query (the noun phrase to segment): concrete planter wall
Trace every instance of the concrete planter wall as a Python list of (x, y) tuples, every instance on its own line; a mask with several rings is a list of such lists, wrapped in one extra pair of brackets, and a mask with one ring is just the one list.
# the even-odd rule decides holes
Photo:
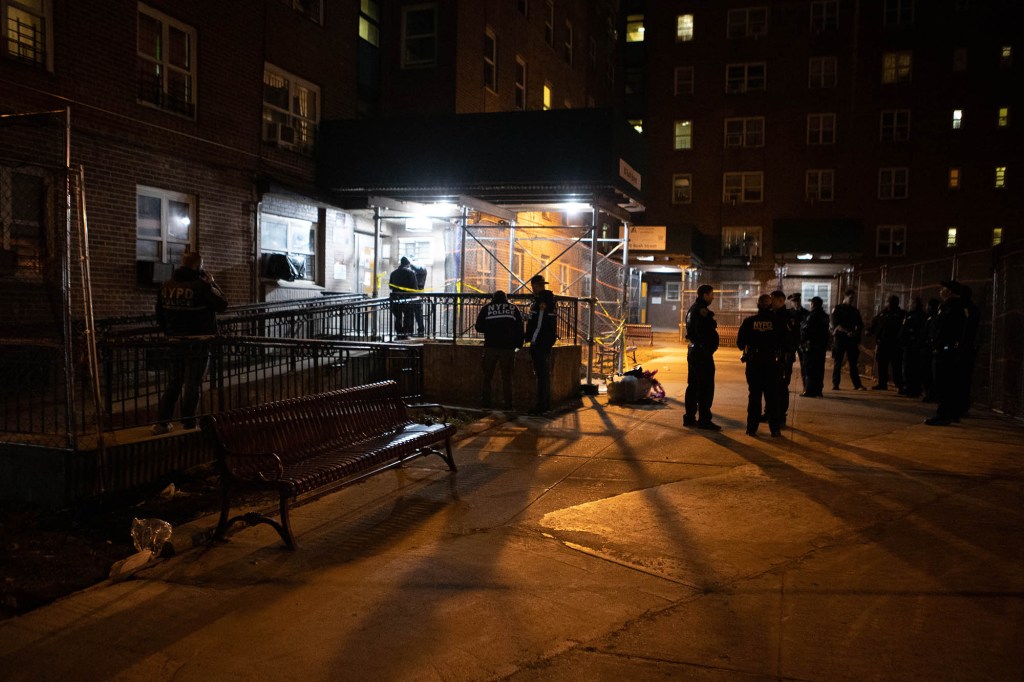
[[(426, 398), (432, 401), (450, 405), (481, 406), (482, 359), (483, 345), (425, 344), (423, 353), (424, 363), (423, 391)], [(551, 402), (553, 407), (571, 400), (577, 400), (580, 393), (581, 346), (556, 346), (552, 351), (552, 375)], [(513, 377), (513, 399), (515, 410), (527, 411), (536, 403), (536, 382), (528, 349), (522, 349), (516, 355)], [(502, 408), (502, 395), (500, 370), (496, 370), (491, 386), (492, 406)]]

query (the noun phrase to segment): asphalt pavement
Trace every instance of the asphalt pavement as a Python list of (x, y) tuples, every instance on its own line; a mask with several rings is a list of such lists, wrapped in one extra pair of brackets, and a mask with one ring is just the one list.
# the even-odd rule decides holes
[[(721, 433), (682, 427), (686, 349), (659, 334), (654, 348), (639, 351), (645, 369), (656, 369), (669, 397), (665, 404), (614, 406), (602, 395), (583, 398), (583, 406), (548, 419), (490, 417), (470, 428), (454, 450), (459, 471), (452, 476), (438, 457), (380, 475), (293, 511), (299, 550), (289, 553), (267, 525), (237, 530), (226, 543), (199, 547), (153, 563), (126, 581), (105, 583), (0, 625), (0, 677), (4, 680), (692, 680), (1023, 680), (1024, 674), (1024, 429), (1020, 423), (981, 410), (949, 428), (923, 425), (934, 407), (887, 392), (850, 390), (849, 380), (820, 400), (793, 396), (784, 438), (744, 434), (746, 391), (738, 351), (719, 351), (715, 410)], [(175, 530), (176, 547), (215, 524), (212, 517)]]

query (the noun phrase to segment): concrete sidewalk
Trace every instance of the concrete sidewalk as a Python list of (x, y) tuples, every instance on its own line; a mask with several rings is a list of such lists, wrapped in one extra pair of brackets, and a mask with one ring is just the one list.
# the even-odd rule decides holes
[(0, 625), (0, 676), (5, 680), (487, 680), (697, 679), (904, 680), (1022, 680), (1024, 672), (1024, 428), (994, 415), (979, 413), (950, 428), (924, 426), (932, 407), (888, 393), (832, 391), (823, 399), (794, 398), (784, 439), (744, 435), (746, 391), (737, 351), (719, 351), (716, 419), (726, 430), (715, 434), (681, 427), (686, 353), (678, 344), (646, 350), (645, 369), (657, 369), (670, 397), (668, 406), (608, 406), (604, 397), (584, 398), (584, 407), (552, 420), (522, 418), (497, 423), (457, 446), (458, 474), (450, 476), (439, 459), (382, 476), (295, 510), (294, 521), (300, 550), (287, 553), (267, 526), (240, 530), (226, 544), (195, 550), (154, 565), (127, 582), (99, 586)]

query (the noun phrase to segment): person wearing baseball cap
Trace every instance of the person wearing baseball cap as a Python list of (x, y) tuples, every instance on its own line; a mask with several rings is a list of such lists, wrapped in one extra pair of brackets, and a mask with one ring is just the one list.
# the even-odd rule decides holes
[(526, 337), (536, 379), (537, 396), (535, 406), (529, 413), (536, 415), (542, 415), (550, 410), (551, 350), (557, 338), (556, 325), (557, 321), (554, 294), (546, 288), (547, 283), (540, 273), (529, 279), (534, 298), (527, 323)]

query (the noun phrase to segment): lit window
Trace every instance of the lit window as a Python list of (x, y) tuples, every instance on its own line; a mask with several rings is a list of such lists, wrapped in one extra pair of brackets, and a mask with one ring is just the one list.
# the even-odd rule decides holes
[(569, 66), (573, 66), (574, 36), (574, 31), (572, 22), (566, 20), (565, 27), (565, 33), (564, 52), (563, 57)]
[(436, 63), (437, 53), (437, 9), (435, 5), (414, 5), (402, 7), (402, 68), (414, 68), (431, 66)]
[(693, 40), (694, 34), (694, 15), (690, 14), (677, 15), (677, 27), (676, 42), (685, 42)]
[(911, 81), (912, 71), (912, 52), (888, 52), (883, 54), (882, 71), (882, 83), (889, 84), (907, 82)]
[(315, 140), (315, 132), (319, 117), (319, 106), (320, 94), (317, 86), (273, 66), (266, 64), (264, 74), (263, 103), (263, 140), (277, 146), (307, 153), (312, 152)]
[(728, 64), (726, 68), (726, 93), (743, 93), (751, 91), (764, 91), (766, 87), (766, 66), (764, 62)]
[(6, 29), (3, 52), (11, 57), (26, 63), (48, 68), (50, 64), (50, 46), (51, 37), (46, 28), (51, 24), (50, 16), (50, 3), (43, 0), (0, 0), (0, 16)]
[(835, 143), (835, 137), (836, 115), (833, 113), (826, 113), (822, 114), (809, 114), (807, 118), (807, 145), (830, 145)]
[(673, 148), (676, 150), (685, 150), (692, 149), (692, 121), (688, 120), (678, 120), (674, 122), (674, 144)]
[(956, 247), (957, 243), (957, 227), (953, 226), (947, 227), (946, 240), (946, 247), (951, 248)]
[(999, 227), (992, 229), (992, 246), (997, 246), (1001, 244), (1003, 240), (1003, 228)]
[(886, 27), (905, 26), (913, 23), (914, 19), (914, 0), (885, 0), (883, 19)]
[(525, 60), (521, 57), (517, 55), (516, 61), (514, 100), (514, 105), (517, 110), (526, 110), (527, 73), (527, 66)]
[(551, 110), (552, 93), (552, 89), (550, 83), (545, 83), (543, 87), (542, 104), (542, 110)]
[[(260, 217), (260, 235), (261, 263), (265, 265), (272, 254), (282, 254), (288, 259), (297, 280), (314, 281), (316, 274), (317, 223), (313, 221), (263, 213)], [(411, 258), (414, 255), (408, 252)]]
[(881, 256), (903, 256), (906, 251), (906, 225), (880, 225), (877, 227), (876, 248), (876, 255)]
[(643, 132), (643, 119), (630, 119), (628, 122), (630, 126), (631, 126), (638, 132), (642, 134)]
[(626, 43), (643, 42), (645, 31), (643, 14), (627, 15), (626, 28)]
[(361, 0), (359, 20), (359, 37), (374, 46), (379, 47), (380, 20), (378, 2), (375, 0)]
[(693, 94), (694, 90), (694, 67), (690, 66), (675, 67), (674, 74), (674, 95), (686, 95)]
[(41, 273), (47, 246), (47, 232), (54, 216), (54, 192), (58, 185), (35, 169), (24, 167), (15, 168), (0, 166), (0, 252), (14, 253), (13, 273), (5, 267), (3, 274), (19, 276), (23, 274), (37, 276)]
[(880, 140), (892, 142), (909, 140), (910, 130), (910, 110), (887, 110), (881, 112), (880, 121)]
[(954, 109), (952, 113), (952, 129), (956, 130), (962, 128), (963, 116), (963, 109)]
[(995, 168), (995, 188), (1001, 189), (1006, 187), (1006, 176), (1007, 168), (1004, 166), (1000, 166)]
[(997, 123), (998, 127), (1008, 127), (1009, 123), (1009, 107), (1000, 107), (998, 111), (998, 116)]
[(546, 0), (544, 18), (544, 31), (545, 41), (549, 46), (554, 46), (554, 5), (553, 0)]
[(137, 189), (136, 236), (136, 260), (177, 264), (184, 253), (192, 250), (194, 239), (193, 218), (195, 214), (195, 200), (192, 196), (138, 185)]
[(727, 38), (759, 37), (767, 34), (768, 24), (768, 11), (766, 7), (730, 9), (727, 15)]
[(961, 169), (957, 167), (949, 168), (948, 179), (948, 189), (959, 189), (960, 187)]
[(1000, 66), (1004, 68), (1011, 66), (1013, 54), (1012, 46), (1002, 46), (1000, 49)]
[(813, 89), (834, 88), (837, 84), (837, 58), (834, 56), (827, 56), (823, 57), (813, 57), (809, 59), (808, 78), (808, 88)]
[(672, 204), (689, 204), (692, 200), (692, 175), (688, 174), (674, 174), (672, 181)]
[(909, 174), (909, 169), (905, 168), (882, 168), (879, 170), (878, 191), (878, 198), (883, 200), (906, 199), (908, 196)]
[(761, 117), (752, 117), (750, 118), (730, 118), (725, 120), (725, 147), (760, 147), (764, 145), (764, 137), (765, 119)]
[(830, 169), (814, 169), (806, 171), (805, 186), (805, 192), (806, 200), (811, 202), (820, 201), (832, 201), (834, 197), (834, 171)]
[(836, 29), (838, 26), (838, 18), (839, 0), (812, 0), (810, 8), (810, 30), (815, 33), (831, 29)]
[(954, 49), (953, 58), (953, 72), (965, 72), (967, 69), (967, 50), (963, 48)]
[(488, 27), (485, 31), (483, 53), (483, 78), (484, 86), (489, 90), (497, 93), (497, 39), (492, 29)]
[(761, 256), (761, 228), (757, 226), (741, 227), (724, 226), (722, 240), (722, 255), (728, 257), (755, 258)]
[(763, 201), (763, 172), (737, 172), (735, 173), (725, 173), (723, 180), (723, 203), (759, 203)]
[(143, 5), (139, 5), (137, 45), (138, 63), (138, 100), (186, 116), (193, 116), (195, 112), (195, 70), (196, 36), (195, 29)]

